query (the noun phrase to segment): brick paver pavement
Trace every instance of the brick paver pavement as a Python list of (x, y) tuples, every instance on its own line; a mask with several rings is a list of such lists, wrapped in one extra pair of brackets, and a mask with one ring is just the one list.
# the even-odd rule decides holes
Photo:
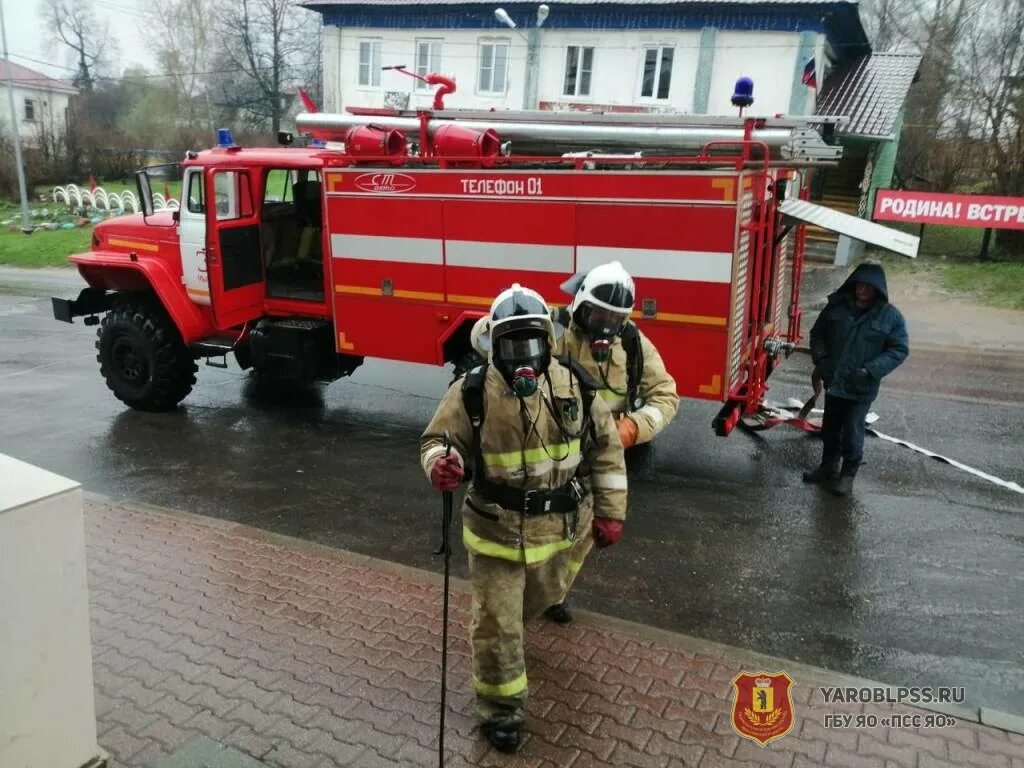
[[(284, 768), (324, 766), (436, 766), (441, 587), (435, 575), (274, 536), (226, 522), (89, 498), (86, 504), (95, 683), (100, 744), (110, 753), (112, 766), (158, 766), (173, 754), (213, 741), (252, 761)], [(824, 706), (813, 685), (837, 682), (827, 672), (786, 669), (798, 682), (793, 692), (798, 718), (792, 733), (763, 749), (736, 735), (730, 727), (731, 679), (740, 669), (759, 670), (755, 657), (613, 620), (589, 615), (566, 628), (542, 623), (531, 628), (527, 652), (531, 689), (527, 734), (520, 755), (509, 757), (490, 751), (474, 730), (466, 634), (469, 600), (461, 584), (452, 596), (447, 766), (585, 767), (594, 766), (827, 766), (923, 768), (990, 766), (1024, 768), (1024, 736), (965, 722), (944, 730), (824, 730), (821, 716), (827, 712), (881, 712), (855, 705)]]

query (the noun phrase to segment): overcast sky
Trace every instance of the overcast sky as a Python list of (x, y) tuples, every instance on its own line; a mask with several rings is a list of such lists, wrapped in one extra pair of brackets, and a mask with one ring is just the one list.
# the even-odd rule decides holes
[[(54, 77), (69, 78), (73, 75), (74, 59), (66, 46), (47, 46), (57, 36), (43, 24), (40, 12), (44, 0), (0, 0), (3, 8), (10, 59), (16, 63)], [(93, 0), (93, 6), (97, 16), (109, 22), (111, 38), (117, 40), (120, 50), (118, 75), (128, 66), (139, 65), (152, 69), (154, 64), (138, 28), (142, 20), (140, 9), (145, 0)]]

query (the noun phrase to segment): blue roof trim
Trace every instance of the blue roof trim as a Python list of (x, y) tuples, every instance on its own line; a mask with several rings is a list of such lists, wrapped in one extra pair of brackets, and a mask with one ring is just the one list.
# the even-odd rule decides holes
[[(711, 27), (723, 30), (791, 32), (823, 32), (841, 59), (870, 52), (870, 48), (858, 18), (856, 6), (831, 3), (790, 5), (767, 4), (757, 7), (724, 3), (708, 4), (648, 5), (597, 3), (591, 5), (562, 5), (548, 18), (545, 28), (574, 29), (622, 29), (695, 30)], [(323, 6), (307, 3), (307, 7), (322, 14), (324, 26), (407, 29), (476, 29), (508, 32), (508, 28), (495, 21), (492, 7), (479, 4), (409, 5), (352, 4)], [(513, 18), (528, 18), (536, 12), (535, 3), (501, 3)]]

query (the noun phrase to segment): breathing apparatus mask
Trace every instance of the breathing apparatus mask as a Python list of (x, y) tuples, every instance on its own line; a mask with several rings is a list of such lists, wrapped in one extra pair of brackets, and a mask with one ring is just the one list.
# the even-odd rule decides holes
[(547, 304), (539, 294), (517, 283), (494, 299), (486, 328), (477, 337), (477, 348), (490, 354), (492, 362), (517, 396), (527, 398), (536, 393), (539, 387), (539, 378), (549, 369), (552, 347), (561, 328), (553, 322)]
[(628, 313), (616, 312), (585, 302), (579, 308), (573, 317), (576, 323), (590, 341), (590, 349), (594, 360), (599, 363), (604, 363), (610, 358), (611, 350), (614, 340), (622, 331), (628, 317)]
[(517, 396), (525, 398), (531, 396), (537, 391), (539, 377), (547, 370), (550, 359), (550, 348), (546, 335), (539, 335), (534, 331), (524, 331), (505, 335), (498, 340), (495, 350), (495, 361), (506, 380)]

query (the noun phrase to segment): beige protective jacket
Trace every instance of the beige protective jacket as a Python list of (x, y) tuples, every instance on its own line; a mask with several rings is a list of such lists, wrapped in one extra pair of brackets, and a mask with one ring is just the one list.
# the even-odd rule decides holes
[[(626, 414), (638, 425), (637, 444), (649, 442), (675, 418), (679, 403), (675, 381), (666, 369), (659, 353), (653, 343), (638, 329), (643, 359), (639, 394), (644, 400), (643, 406)], [(628, 388), (627, 354), (620, 338), (614, 340), (609, 361), (603, 365), (594, 360), (590, 347), (590, 341), (574, 323), (567, 328), (555, 353), (559, 356), (569, 356), (580, 363), (603, 388), (599, 393), (616, 418), (628, 411), (625, 394)]]
[[(534, 396), (520, 400), (511, 390), (497, 369), (490, 364), (486, 376), (481, 444), (485, 475), (490, 481), (526, 490), (554, 490), (567, 484), (576, 474), (583, 460), (589, 465), (589, 476), (581, 480), (589, 491), (579, 518), (580, 528), (591, 510), (595, 516), (624, 520), (627, 503), (627, 483), (622, 446), (609, 409), (599, 396), (594, 398), (590, 409), (594, 435), (578, 435), (583, 423), (582, 400), (578, 381), (553, 359)], [(464, 541), (468, 549), (482, 555), (529, 564), (541, 562), (572, 547), (574, 540), (584, 535), (584, 530), (568, 531), (567, 515), (553, 514), (526, 517), (487, 501), (470, 485), (463, 509)], [(467, 469), (473, 462), (473, 430), (464, 406), (460, 379), (449, 388), (421, 439), (421, 464), (428, 477), (433, 460), (444, 453), (444, 432), (449, 431), (453, 449)], [(565, 434), (550, 410), (562, 415)]]

